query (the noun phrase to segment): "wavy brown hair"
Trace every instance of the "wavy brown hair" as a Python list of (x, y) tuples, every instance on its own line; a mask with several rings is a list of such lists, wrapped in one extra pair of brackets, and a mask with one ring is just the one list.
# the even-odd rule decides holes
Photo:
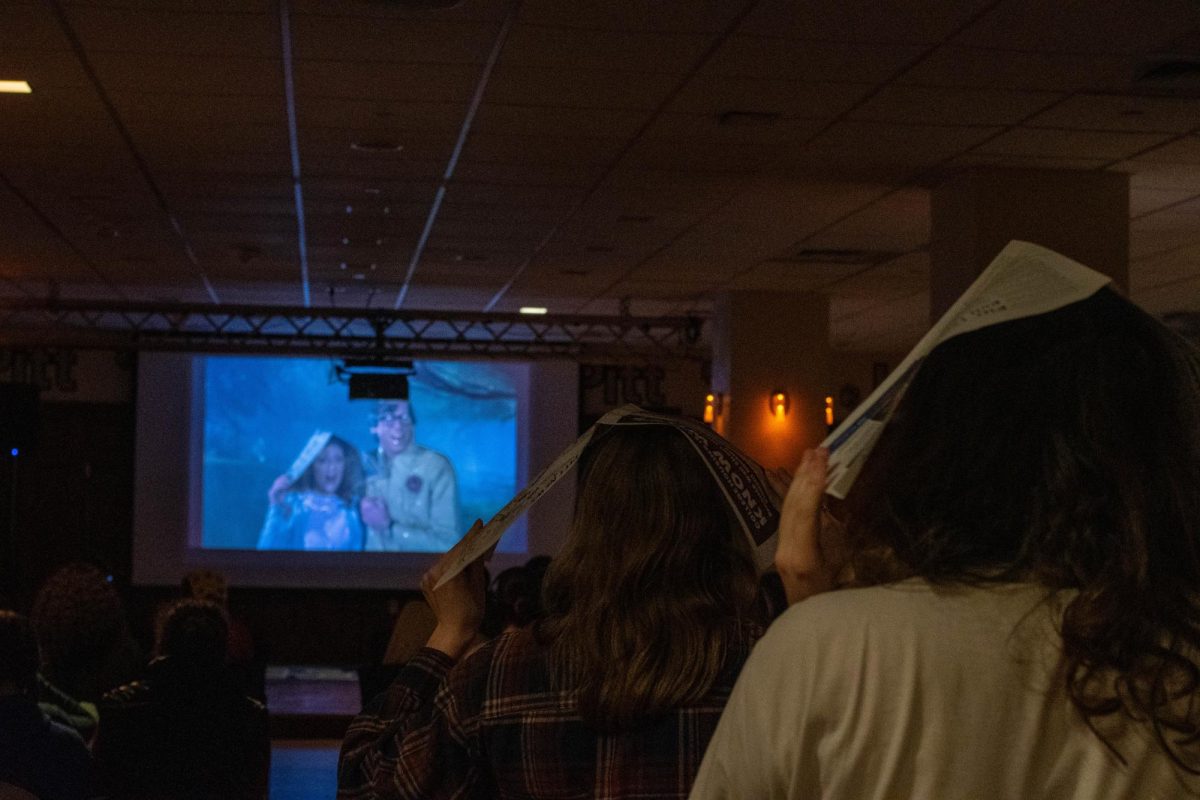
[[(324, 447), (335, 445), (341, 449), (344, 459), (344, 473), (335, 494), (345, 502), (352, 505), (362, 496), (365, 483), (365, 473), (360, 453), (356, 446), (333, 434)], [(314, 473), (316, 458), (299, 477), (293, 488), (302, 491), (315, 491), (317, 487)]]
[(1021, 581), (1040, 584), (1065, 604), (1061, 624), (1065, 692), (1091, 728), (1113, 749), (1100, 727), (1134, 721), (1148, 725), (1161, 748), (1180, 769), (1200, 773), (1200, 493), (1200, 412), (1195, 351), (1159, 323), (1108, 289), (1053, 313), (998, 325), (951, 339), (936, 349), (921, 368), (846, 501), (847, 529), (855, 545), (857, 579), (868, 584), (918, 575), (934, 583), (969, 584)]
[(565, 547), (546, 572), (543, 590), (546, 618), (536, 627), (539, 640), (549, 643), (554, 685), (572, 692), (582, 719), (601, 730), (617, 730), (703, 698), (734, 653), (744, 654), (755, 629), (756, 572), (749, 544), (703, 462), (680, 433), (666, 425), (610, 428), (588, 447), (581, 464), (575, 514)]

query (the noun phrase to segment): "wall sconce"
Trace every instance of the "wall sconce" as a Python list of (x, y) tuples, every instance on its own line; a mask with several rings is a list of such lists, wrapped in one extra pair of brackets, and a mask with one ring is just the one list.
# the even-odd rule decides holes
[(789, 398), (786, 392), (778, 389), (772, 392), (769, 402), (769, 407), (773, 415), (777, 418), (782, 418), (789, 412)]
[(835, 418), (834, 411), (834, 404), (832, 396), (825, 396), (825, 422), (828, 428), (833, 428)]
[(703, 421), (708, 424), (713, 424), (717, 418), (721, 416), (723, 409), (723, 395), (719, 393), (708, 393), (705, 398), (703, 417)]

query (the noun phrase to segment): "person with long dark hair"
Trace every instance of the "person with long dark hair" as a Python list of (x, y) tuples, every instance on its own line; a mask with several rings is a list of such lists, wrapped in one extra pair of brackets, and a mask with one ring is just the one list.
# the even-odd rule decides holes
[(757, 577), (750, 544), (707, 469), (684, 436), (669, 426), (614, 427), (599, 434), (584, 454), (574, 518), (565, 544), (544, 578), (545, 618), (532, 627), (501, 635), (467, 655), (476, 638), (484, 607), (483, 565), (478, 561), (439, 590), (431, 589), (438, 576), (426, 575), (425, 590), (438, 624), (425, 649), (404, 667), (393, 686), (351, 725), (343, 744), (339, 770), (340, 798), (584, 797), (684, 798), (734, 680), (760, 630), (754, 618)]
[(361, 455), (352, 444), (335, 435), (328, 437), (327, 442), (294, 482), (286, 474), (277, 477), (268, 491), (268, 510), (257, 546), (258, 550), (363, 550), (365, 538), (363, 524), (359, 514), (359, 501), (364, 491), (365, 479)]
[[(702, 766), (693, 797), (855, 798), (1166, 798), (1200, 791), (1200, 408), (1195, 351), (1160, 324), (1109, 289), (1060, 310), (963, 334), (937, 346), (920, 369), (846, 499), (840, 549), (820, 515), (827, 454), (807, 452), (784, 505), (777, 562), (792, 606), (772, 627), (747, 664)], [(835, 588), (848, 566), (851, 587)]]

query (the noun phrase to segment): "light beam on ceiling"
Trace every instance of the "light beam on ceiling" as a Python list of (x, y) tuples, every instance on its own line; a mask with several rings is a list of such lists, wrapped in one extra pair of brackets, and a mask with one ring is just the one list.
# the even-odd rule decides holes
[(393, 308), (400, 309), (403, 304), (444, 198), (448, 184), (452, 177), (487, 87), (493, 69), (504, 46), (520, 6), (520, 0), (511, 3), (474, 92), (460, 130), (459, 135), (436, 193), (420, 237), (411, 257), (405, 277), (397, 295)]
[(293, 71), (292, 42), (290, 27), (290, 9), (288, 0), (280, 0), (280, 19), (285, 97), (293, 187), (294, 201), (297, 223), (297, 234), (298, 254), (300, 265), (303, 306), (307, 307), (311, 306), (309, 271), (308, 266), (305, 219), (297, 122)]

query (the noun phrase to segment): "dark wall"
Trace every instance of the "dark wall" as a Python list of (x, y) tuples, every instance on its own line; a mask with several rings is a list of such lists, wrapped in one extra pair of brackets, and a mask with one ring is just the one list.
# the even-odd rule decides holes
[[(14, 460), (5, 456), (0, 467), (0, 559), (0, 601), (28, 613), (37, 586), (59, 566), (72, 561), (91, 561), (107, 571), (125, 598), (135, 635), (149, 648), (154, 616), (159, 606), (175, 597), (170, 587), (130, 587), (134, 482), (134, 409), (131, 403), (43, 403), (39, 410), (38, 444)], [(260, 655), (271, 663), (357, 665), (378, 659), (385, 647), (396, 603), (415, 593), (338, 590), (245, 589), (231, 588), (231, 612), (249, 626)]]

